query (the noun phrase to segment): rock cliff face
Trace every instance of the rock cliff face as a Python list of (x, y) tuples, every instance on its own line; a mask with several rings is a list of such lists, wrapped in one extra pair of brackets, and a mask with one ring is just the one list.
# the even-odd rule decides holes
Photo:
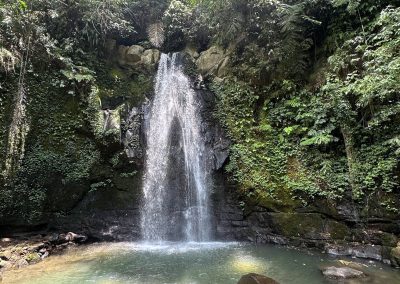
[(367, 224), (359, 224), (354, 221), (354, 216), (345, 213), (352, 210), (345, 205), (331, 205), (331, 212), (327, 214), (325, 204), (321, 200), (320, 207), (306, 208), (298, 208), (291, 212), (280, 212), (258, 204), (239, 206), (243, 200), (238, 194), (234, 185), (229, 185), (225, 180), (217, 192), (215, 200), (216, 235), (217, 239), (261, 243), (272, 243), (282, 245), (289, 245), (298, 247), (317, 248), (331, 255), (356, 257), (376, 260), (398, 266), (398, 247), (399, 224), (397, 219), (384, 219), (372, 221)]
[[(52, 218), (49, 226), (58, 230), (66, 230), (84, 233), (95, 239), (108, 240), (140, 240), (140, 217), (141, 191), (143, 168), (143, 162), (145, 151), (145, 132), (146, 114), (149, 110), (150, 101), (129, 109), (127, 105), (114, 109), (107, 109), (102, 111), (104, 119), (102, 121), (104, 131), (115, 131), (121, 136), (121, 144), (116, 149), (121, 157), (117, 168), (126, 173), (131, 172), (130, 176), (118, 176), (114, 169), (108, 168), (101, 164), (92, 175), (97, 175), (97, 180), (111, 180), (110, 185), (106, 188), (99, 187), (89, 191), (74, 207), (67, 215)], [(215, 197), (225, 189), (223, 167), (228, 159), (230, 142), (222, 128), (212, 114), (214, 110), (216, 97), (213, 93), (202, 88), (202, 83), (197, 80), (197, 76), (193, 75), (193, 87), (196, 91), (200, 104), (202, 123), (201, 127), (206, 144), (207, 161), (208, 167), (212, 169), (215, 182), (213, 202), (212, 206), (214, 215), (220, 214), (221, 200)], [(182, 54), (179, 60), (183, 60), (187, 66), (194, 65), (189, 55)], [(133, 54), (145, 53), (142, 49), (129, 47), (125, 49)], [(178, 174), (174, 172), (177, 177), (171, 180), (178, 184), (182, 182)], [(218, 224), (217, 219), (213, 218), (215, 228)], [(177, 153), (176, 158), (182, 156)], [(148, 95), (151, 101), (152, 94)], [(118, 59), (120, 63), (120, 54)]]

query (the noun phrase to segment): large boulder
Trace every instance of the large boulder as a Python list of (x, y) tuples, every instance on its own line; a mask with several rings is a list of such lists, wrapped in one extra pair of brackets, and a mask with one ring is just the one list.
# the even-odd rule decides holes
[(326, 277), (332, 279), (344, 279), (357, 278), (364, 277), (366, 276), (364, 272), (348, 267), (339, 267), (331, 266), (329, 267), (325, 267), (321, 269), (322, 274)]
[(133, 45), (129, 47), (126, 53), (126, 59), (128, 63), (136, 63), (140, 61), (141, 61), (142, 55), (144, 51), (144, 48), (141, 46), (137, 45)]
[(160, 58), (160, 51), (159, 51), (156, 49), (150, 49), (144, 51), (141, 57), (141, 63), (145, 65), (152, 65), (158, 63), (158, 62)]
[(125, 66), (135, 67), (140, 66), (140, 67), (144, 66), (148, 69), (153, 69), (155, 65), (159, 62), (160, 56), (161, 54), (159, 50), (155, 49), (146, 49), (140, 45), (124, 46), (120, 45), (117, 49), (116, 60), (121, 66)]
[(261, 275), (253, 273), (251, 273), (241, 277), (241, 278), (237, 284), (278, 284), (280, 283), (271, 278)]
[[(217, 46), (212, 46), (207, 50), (201, 53), (199, 58), (198, 58), (196, 62), (199, 72), (203, 75), (215, 74), (216, 75), (218, 74), (218, 70), (220, 66), (224, 61), (226, 57), (225, 51), (221, 48)], [(222, 75), (225, 72), (221, 72)]]

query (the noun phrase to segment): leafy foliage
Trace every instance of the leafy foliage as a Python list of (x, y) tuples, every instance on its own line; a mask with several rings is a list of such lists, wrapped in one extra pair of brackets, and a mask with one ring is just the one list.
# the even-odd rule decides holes
[[(322, 7), (317, 5), (310, 10), (308, 1), (272, 6), (277, 14), (270, 13), (267, 17), (272, 18), (279, 14), (274, 27), (282, 32), (281, 36), (265, 28), (257, 31), (258, 38), (247, 35), (247, 42), (243, 49), (236, 49), (234, 67), (236, 80), (223, 82), (234, 88), (216, 88), (219, 98), (218, 116), (224, 122), (234, 142), (233, 153), (227, 170), (232, 172), (234, 178), (250, 193), (258, 192), (258, 196), (275, 192), (287, 192), (306, 203), (316, 197), (327, 197), (332, 200), (349, 199), (365, 205), (372, 199), (389, 200), (379, 204), (391, 212), (399, 189), (399, 130), (397, 126), (400, 118), (398, 103), (400, 90), (399, 81), (399, 8), (388, 6), (390, 1), (373, 2), (367, 1), (334, 2), (335, 6)], [(262, 37), (267, 34), (272, 38), (271, 43), (281, 43), (276, 46), (261, 45)], [(322, 42), (320, 28), (328, 26), (332, 34), (326, 34)], [(337, 18), (326, 22), (326, 12), (339, 14)], [(347, 31), (344, 27), (350, 23), (359, 27), (355, 32)], [(277, 60), (274, 54), (287, 54), (286, 59)], [(310, 69), (311, 62), (315, 62), (314, 70)], [(248, 79), (252, 83), (236, 82)], [(333, 34), (336, 46), (332, 47)], [(338, 34), (337, 30), (345, 29)]]

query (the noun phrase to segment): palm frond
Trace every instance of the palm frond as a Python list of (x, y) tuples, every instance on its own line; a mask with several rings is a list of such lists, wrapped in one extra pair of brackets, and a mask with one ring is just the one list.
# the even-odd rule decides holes
[(162, 46), (165, 40), (164, 28), (162, 23), (158, 22), (156, 23), (154, 23), (149, 26), (147, 31), (149, 40), (154, 47), (159, 48)]

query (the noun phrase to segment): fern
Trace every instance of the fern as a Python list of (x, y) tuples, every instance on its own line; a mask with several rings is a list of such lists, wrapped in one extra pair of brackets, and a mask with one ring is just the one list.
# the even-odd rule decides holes
[(307, 35), (309, 24), (314, 25), (320, 24), (321, 23), (309, 17), (305, 13), (305, 5), (302, 3), (294, 5), (281, 4), (280, 11), (283, 16), (281, 19), (281, 31), (284, 36), (282, 44), (283, 54), (285, 58), (282, 63), (281, 69), (286, 70), (291, 70), (295, 74), (301, 74), (308, 66), (308, 50), (313, 46), (313, 40), (309, 37)]

